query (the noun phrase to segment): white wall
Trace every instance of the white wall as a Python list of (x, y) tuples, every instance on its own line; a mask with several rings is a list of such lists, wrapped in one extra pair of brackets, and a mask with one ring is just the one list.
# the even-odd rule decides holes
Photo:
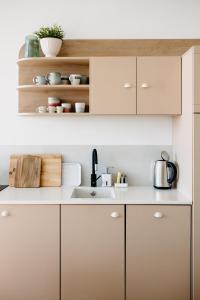
[(0, 0), (0, 25), (1, 29), (0, 50), (0, 129), (0, 145), (27, 144), (55, 144), (59, 145), (66, 144), (126, 144), (133, 145), (156, 144), (172, 144), (171, 118), (164, 118), (147, 117), (118, 117), (62, 118), (24, 118), (16, 116), (17, 108), (17, 94), (16, 90), (17, 80), (17, 69), (16, 62), (19, 49), (24, 40), (24, 36), (34, 31), (41, 25), (56, 23), (61, 24), (66, 32), (66, 38), (185, 38), (199, 38), (200, 19), (199, 17), (200, 1), (196, 0), (150, 0), (76, 0), (72, 1), (60, 0), (55, 1), (43, 0), (28, 1), (20, 0), (16, 1), (6, 0)]

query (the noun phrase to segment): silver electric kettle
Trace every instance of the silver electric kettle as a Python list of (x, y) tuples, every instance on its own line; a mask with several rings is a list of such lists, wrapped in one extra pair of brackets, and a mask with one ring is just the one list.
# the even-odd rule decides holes
[(155, 162), (154, 169), (154, 187), (158, 189), (169, 189), (171, 188), (173, 183), (176, 179), (177, 175), (177, 168), (174, 163), (170, 162), (169, 161), (169, 156), (166, 151), (162, 151), (161, 156), (162, 159)]

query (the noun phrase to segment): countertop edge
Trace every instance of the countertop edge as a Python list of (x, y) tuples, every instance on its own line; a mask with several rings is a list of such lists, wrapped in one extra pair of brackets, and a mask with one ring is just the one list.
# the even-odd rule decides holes
[[(0, 205), (13, 205), (17, 204), (30, 205), (107, 205), (174, 205), (192, 205), (192, 199), (186, 195), (179, 191), (175, 189), (169, 190), (157, 190), (150, 186), (134, 186), (124, 189), (114, 189), (115, 193), (115, 199), (96, 199), (81, 198), (70, 199), (73, 191), (73, 187), (42, 188), (36, 189), (21, 189), (17, 188), (9, 187), (4, 190), (0, 192)], [(90, 188), (88, 187), (81, 187), (84, 188)]]

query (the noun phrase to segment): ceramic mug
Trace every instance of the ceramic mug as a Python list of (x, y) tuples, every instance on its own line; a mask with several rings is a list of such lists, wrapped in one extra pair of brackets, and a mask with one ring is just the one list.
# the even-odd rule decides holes
[(35, 76), (33, 79), (33, 83), (37, 85), (46, 85), (47, 84), (47, 80), (45, 76), (41, 75), (37, 75), (39, 76)]
[(57, 85), (61, 84), (61, 74), (58, 72), (52, 72), (48, 74), (47, 77), (48, 83), (51, 85)]
[(49, 106), (47, 109), (48, 112), (51, 113), (55, 113), (56, 111), (56, 107), (54, 106)]
[(75, 103), (75, 110), (77, 113), (81, 113), (85, 112), (85, 103)]
[(71, 85), (79, 85), (80, 83), (81, 75), (77, 74), (71, 74), (69, 77), (69, 79), (71, 83)]
[(63, 113), (63, 107), (61, 106), (57, 106), (56, 109), (57, 113)]
[(48, 106), (55, 106), (55, 107), (60, 105), (60, 99), (57, 97), (48, 97)]
[(63, 112), (66, 112), (64, 113), (69, 112), (70, 112), (71, 108), (71, 104), (69, 103), (62, 103), (61, 105), (63, 108)]
[(63, 76), (65, 75), (61, 76), (61, 84), (66, 85), (70, 84), (69, 77), (70, 76)]
[(37, 108), (37, 112), (40, 113), (46, 113), (47, 111), (47, 107), (45, 106), (40, 106)]
[(81, 75), (80, 82), (80, 84), (85, 84), (83, 85), (89, 84), (89, 77), (86, 75)]

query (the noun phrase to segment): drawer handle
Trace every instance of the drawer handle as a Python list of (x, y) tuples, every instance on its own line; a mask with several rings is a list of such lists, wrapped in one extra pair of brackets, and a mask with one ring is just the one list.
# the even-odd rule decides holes
[(126, 88), (131, 88), (133, 86), (129, 83), (125, 83), (123, 87)]
[(165, 215), (161, 212), (155, 212), (153, 216), (154, 218), (159, 219), (163, 218), (164, 216)]
[(1, 212), (1, 216), (4, 217), (8, 217), (9, 216), (9, 212), (6, 210), (5, 210)]
[(117, 212), (112, 212), (110, 216), (113, 218), (119, 218), (120, 216), (121, 215)]
[(143, 83), (141, 86), (141, 88), (149, 88), (151, 86), (147, 83)]

